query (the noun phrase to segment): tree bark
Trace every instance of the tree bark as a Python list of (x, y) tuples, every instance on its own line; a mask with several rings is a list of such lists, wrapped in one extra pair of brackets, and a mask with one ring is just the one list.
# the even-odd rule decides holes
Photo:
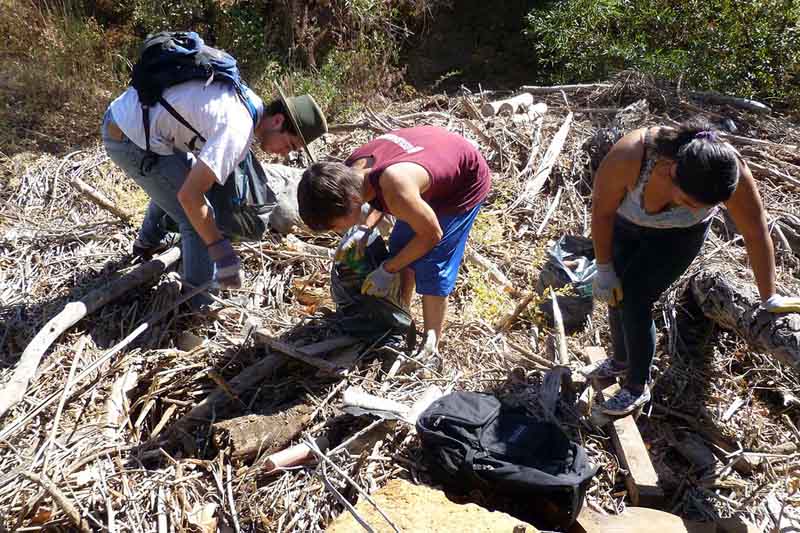
[(216, 423), (212, 425), (213, 440), (218, 449), (229, 448), (232, 458), (247, 458), (255, 455), (270, 454), (286, 447), (291, 441), (297, 437), (307, 424), (314, 407), (301, 403), (289, 406), (284, 405), (277, 408), (273, 414), (265, 415), (248, 415)]
[(722, 273), (703, 271), (689, 279), (688, 289), (705, 316), (724, 328), (734, 331), (747, 341), (754, 350), (769, 353), (796, 370), (800, 370), (800, 314), (792, 313), (775, 314), (760, 308), (758, 300), (726, 279)]

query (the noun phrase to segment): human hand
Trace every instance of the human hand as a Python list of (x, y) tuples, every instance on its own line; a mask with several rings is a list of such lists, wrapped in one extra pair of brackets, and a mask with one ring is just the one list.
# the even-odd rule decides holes
[(761, 307), (767, 311), (773, 313), (779, 313), (800, 312), (800, 297), (787, 297), (774, 294), (760, 305)]
[(398, 273), (391, 273), (385, 270), (385, 262), (369, 274), (362, 285), (361, 294), (384, 298), (388, 298), (392, 299), (399, 291), (399, 287), (400, 277)]
[(224, 238), (208, 246), (208, 253), (214, 265), (214, 281), (219, 288), (224, 289), (235, 289), (241, 287), (242, 282), (241, 278), (240, 269), (241, 263), (232, 246), (228, 239)]
[(623, 292), (621, 283), (611, 263), (598, 263), (596, 266), (597, 272), (594, 278), (592, 290), (594, 297), (609, 304), (615, 306), (623, 301)]

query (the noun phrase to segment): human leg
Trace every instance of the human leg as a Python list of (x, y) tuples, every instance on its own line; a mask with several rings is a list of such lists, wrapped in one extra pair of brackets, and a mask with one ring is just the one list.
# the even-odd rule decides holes
[[(437, 335), (437, 343), (442, 338), (447, 306), (447, 297), (454, 289), (458, 273), (464, 254), (467, 238), (481, 206), (477, 206), (466, 213), (449, 216), (439, 216), (438, 219), (443, 232), (442, 240), (427, 254), (412, 264), (417, 293), (423, 295), (423, 316), (426, 330), (433, 329)], [(398, 250), (397, 246), (390, 246), (390, 251)]]
[(664, 229), (639, 228), (641, 246), (627, 262), (619, 265), (624, 297), (615, 316), (616, 327), (621, 330), (629, 365), (624, 387), (603, 405), (603, 410), (608, 414), (621, 415), (632, 411), (649, 400), (648, 382), (656, 345), (656, 333), (652, 313), (653, 305), (668, 287), (683, 274), (699, 252), (704, 241), (708, 225), (702, 224), (688, 228)]
[(652, 313), (653, 306), (660, 297), (688, 268), (701, 249), (708, 227), (706, 223), (687, 228), (663, 229), (643, 229), (642, 234), (643, 247), (623, 268), (621, 276), (624, 298), (621, 307), (621, 323), (624, 334), (626, 347), (629, 358), (629, 373), (626, 383), (635, 390), (643, 388), (650, 375), (650, 367), (655, 353), (656, 333)]
[(443, 327), (445, 322), (447, 307), (447, 296), (441, 296), (423, 295), (423, 316), (424, 328), (426, 333), (431, 330), (435, 331), (437, 343), (437, 348), (442, 335)]
[[(177, 194), (193, 164), (193, 155), (179, 152), (171, 156), (159, 156), (148, 170), (142, 170), (142, 161), (146, 155), (145, 151), (128, 139), (116, 140), (110, 138), (107, 133), (107, 124), (110, 116), (107, 112), (103, 128), (103, 140), (108, 155), (124, 172), (141, 186), (152, 200), (146, 218), (139, 235), (148, 244), (158, 243), (166, 230), (160, 225), (165, 211), (178, 225), (181, 236), (183, 277), (191, 286), (199, 286), (210, 280), (213, 273), (213, 266), (208, 255), (206, 246), (186, 216), (177, 198)], [(208, 295), (201, 295), (193, 299), (192, 306), (210, 302)]]

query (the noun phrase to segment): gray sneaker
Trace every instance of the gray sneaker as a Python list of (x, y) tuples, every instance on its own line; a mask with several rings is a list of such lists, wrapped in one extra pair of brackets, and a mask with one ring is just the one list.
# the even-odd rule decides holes
[(580, 370), (580, 373), (591, 379), (612, 379), (626, 374), (627, 370), (627, 366), (619, 366), (613, 358), (607, 358), (603, 360), (584, 367)]
[(604, 402), (600, 407), (600, 411), (611, 416), (624, 416), (629, 414), (650, 401), (651, 397), (649, 387), (645, 385), (643, 392), (638, 396), (625, 387), (621, 388), (615, 395)]

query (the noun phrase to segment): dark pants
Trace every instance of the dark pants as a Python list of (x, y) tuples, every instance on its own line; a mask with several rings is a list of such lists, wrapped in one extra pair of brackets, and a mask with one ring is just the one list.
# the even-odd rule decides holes
[(615, 220), (613, 238), (613, 263), (623, 288), (623, 302), (615, 307), (609, 306), (609, 319), (615, 360), (628, 366), (627, 384), (639, 389), (649, 381), (651, 364), (655, 354), (656, 334), (652, 314), (653, 305), (668, 287), (685, 272), (702, 247), (710, 222), (698, 224), (688, 228), (655, 229), (635, 225), (618, 216)]

